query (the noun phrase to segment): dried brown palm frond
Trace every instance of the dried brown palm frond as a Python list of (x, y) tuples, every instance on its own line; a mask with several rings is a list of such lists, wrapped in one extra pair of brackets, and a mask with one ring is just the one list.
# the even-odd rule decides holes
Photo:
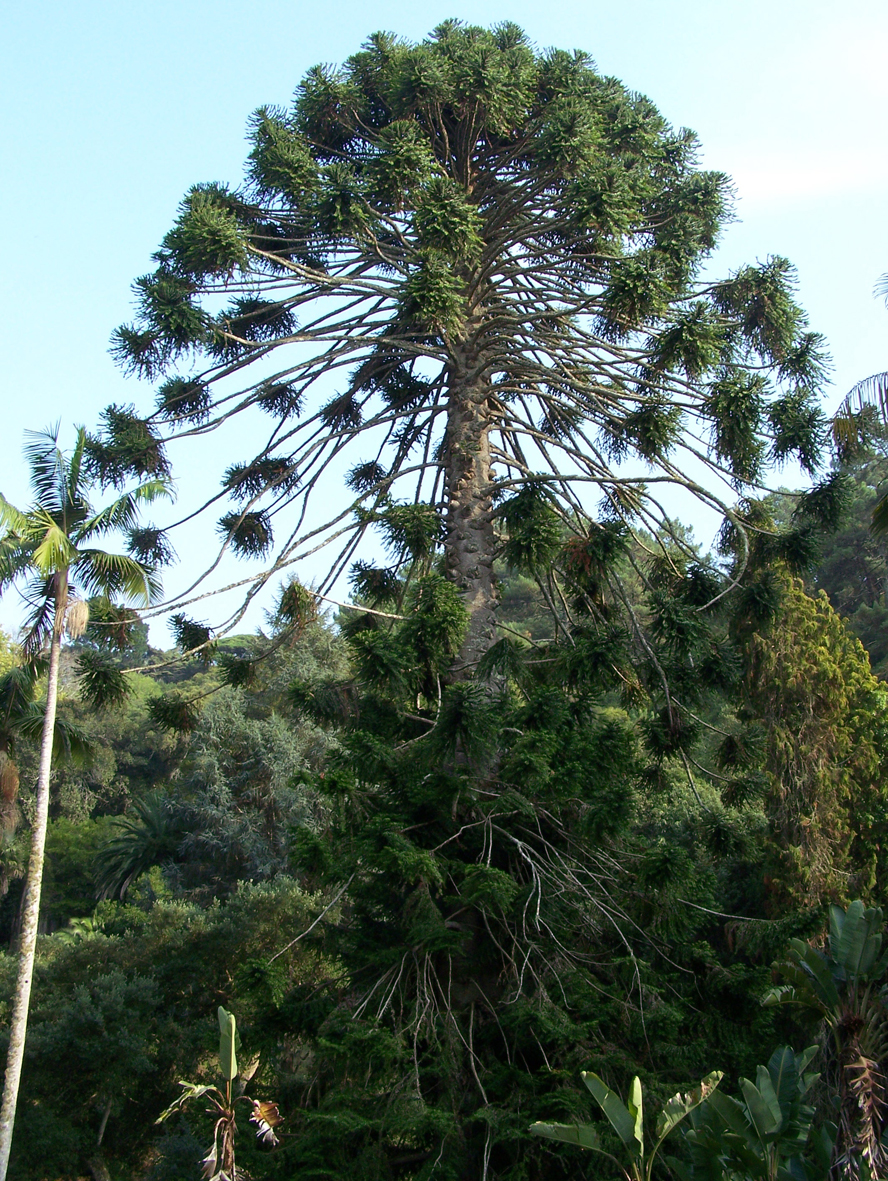
[(17, 826), (18, 817), (17, 800), (19, 784), (19, 772), (15, 763), (6, 752), (0, 752), (0, 829), (4, 833), (11, 833)]
[(886, 1110), (886, 1080), (879, 1063), (861, 1054), (858, 1058), (846, 1064), (845, 1069), (848, 1089), (857, 1100), (856, 1125), (852, 1132), (854, 1153), (867, 1162), (872, 1178), (885, 1177), (888, 1157), (882, 1145), (882, 1135)]

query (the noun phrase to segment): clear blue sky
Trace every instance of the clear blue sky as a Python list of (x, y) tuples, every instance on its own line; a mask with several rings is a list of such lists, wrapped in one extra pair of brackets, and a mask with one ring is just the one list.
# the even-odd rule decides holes
[[(648, 95), (670, 121), (698, 131), (706, 164), (735, 178), (739, 220), (726, 233), (716, 266), (721, 271), (772, 253), (786, 254), (798, 267), (801, 296), (814, 328), (827, 334), (835, 364), (835, 383), (826, 400), (829, 410), (854, 381), (888, 367), (888, 311), (872, 294), (873, 283), (888, 267), (888, 9), (883, 0), (848, 0), (843, 9), (822, 0), (629, 0), (621, 5), (596, 0), (567, 0), (555, 6), (511, 0), (318, 4), (277, 0), (153, 0), (149, 3), (35, 1), (6, 8), (0, 53), (2, 217), (0, 490), (15, 502), (27, 500), (21, 456), (22, 431), (54, 422), (93, 424), (108, 401), (151, 405), (152, 389), (121, 377), (106, 352), (110, 331), (131, 315), (130, 283), (145, 270), (186, 189), (195, 181), (238, 181), (242, 175), (247, 117), (261, 103), (287, 103), (304, 70), (319, 61), (340, 62), (377, 28), (418, 40), (447, 16), (484, 24), (509, 19), (522, 25), (537, 45), (587, 49), (602, 69)], [(16, 626), (19, 608), (11, 600), (0, 606), (0, 627)], [(185, 583), (187, 561), (167, 578), (170, 591)], [(201, 481), (203, 472), (183, 476), (183, 491)]]

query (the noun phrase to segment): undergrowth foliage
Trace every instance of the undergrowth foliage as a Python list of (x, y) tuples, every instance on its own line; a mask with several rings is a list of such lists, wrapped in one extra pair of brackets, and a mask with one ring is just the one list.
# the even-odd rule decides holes
[[(713, 569), (673, 558), (640, 624), (650, 657), (645, 666), (629, 662), (630, 638), (612, 622), (607, 593), (581, 593), (612, 562), (626, 560), (624, 541), (580, 557), (570, 540), (553, 558), (575, 570), (575, 601), (546, 641), (507, 636), (490, 650), (476, 679), (449, 682), (447, 674), (466, 616), (450, 584), (418, 563), (399, 585), (361, 575), (366, 601), (388, 604), (387, 616), (350, 611), (342, 622), (351, 656), (351, 677), (292, 684), (290, 702), (318, 724), (334, 728), (340, 745), (312, 784), (324, 801), (330, 826), (298, 831), (293, 862), (307, 883), (343, 900), (341, 916), (323, 938), (339, 955), (343, 976), (295, 992), (288, 1011), (312, 1053), (291, 1158), (295, 1167), (330, 1177), (567, 1177), (572, 1166), (526, 1134), (533, 1118), (576, 1118), (578, 1100), (560, 1084), (597, 1063), (612, 1077), (654, 1071), (665, 1088), (713, 1062), (739, 1066), (773, 1021), (757, 1006), (753, 982), (767, 979), (761, 950), (781, 946), (779, 924), (755, 923), (740, 956), (711, 917), (732, 871), (749, 872), (750, 810), (714, 791), (703, 767), (692, 773), (692, 761), (706, 756), (694, 712), (735, 687), (748, 659), (741, 622), (712, 602), (725, 582)], [(696, 833), (656, 825), (650, 802), (697, 783), (704, 792)], [(694, 982), (701, 973), (720, 982), (703, 1005)], [(762, 760), (760, 751), (750, 757), (750, 778)], [(757, 908), (754, 893), (735, 903)]]

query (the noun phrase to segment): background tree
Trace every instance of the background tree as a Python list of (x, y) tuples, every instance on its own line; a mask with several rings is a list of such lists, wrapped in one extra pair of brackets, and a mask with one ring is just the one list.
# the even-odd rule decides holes
[[(157, 1120), (183, 1076), (211, 1082), (218, 1029), (212, 1007), (222, 1000), (236, 1012), (254, 1070), (263, 1087), (275, 1079), (289, 1079), (302, 1068), (299, 1048), (281, 1036), (281, 1003), (292, 985), (305, 983), (326, 967), (316, 951), (300, 943), (287, 950), (287, 932), (310, 926), (316, 905), (292, 880), (281, 876), (273, 882), (243, 885), (224, 905), (205, 907), (168, 897), (155, 900), (153, 905), (104, 902), (94, 920), (41, 940), (10, 1178), (27, 1181), (38, 1175), (95, 1175), (98, 1154), (112, 1176), (164, 1176), (188, 1178), (197, 1173), (206, 1143), (177, 1154), (178, 1142), (188, 1142), (186, 1123), (178, 1126), (182, 1136), (162, 1136), (156, 1152)], [(264, 1154), (252, 1135), (245, 1135), (241, 1165), (261, 1177)], [(10, 956), (0, 958), (4, 998), (11, 993), (15, 966)], [(207, 1119), (199, 1108), (193, 1120), (202, 1140)]]
[(745, 664), (738, 713), (750, 728), (724, 751), (728, 765), (745, 750), (767, 775), (764, 805), (771, 829), (767, 874), (771, 912), (777, 914), (794, 905), (816, 905), (858, 894), (868, 896), (884, 873), (881, 851), (888, 817), (883, 786), (888, 749), (888, 699), (883, 682), (873, 676), (864, 649), (833, 610), (823, 592), (816, 599), (805, 594), (799, 580), (779, 579), (782, 603), (774, 618), (759, 626), (745, 643)]
[[(48, 816), (51, 762), (54, 737), (61, 643), (64, 632), (77, 637), (85, 630), (89, 615), (84, 596), (91, 593), (120, 594), (148, 601), (158, 588), (149, 567), (131, 555), (112, 555), (93, 546), (95, 540), (113, 531), (135, 529), (139, 504), (168, 491), (164, 481), (148, 480), (97, 512), (86, 497), (91, 487), (83, 464), (87, 432), (78, 429), (74, 450), (67, 456), (58, 446), (59, 427), (42, 433), (30, 433), (25, 449), (35, 501), (27, 511), (19, 511), (0, 495), (0, 590), (21, 579), (26, 579), (25, 597), (31, 608), (22, 640), (23, 651), (32, 658), (49, 646), (46, 704), (41, 736), (37, 796), (23, 912), (18, 971), (0, 1121), (0, 1179), (4, 1179), (8, 1168), (29, 1007), (38, 926), (43, 862)], [(100, 679), (93, 675), (93, 687), (100, 686)]]
[[(2, 855), (0, 862), (0, 895), (4, 895), (9, 887), (8, 846), (13, 838), (19, 822), (18, 795), (21, 772), (17, 760), (17, 748), (21, 742), (39, 740), (46, 722), (46, 706), (37, 698), (42, 662), (33, 660), (24, 663), (20, 660), (0, 677), (0, 848)], [(83, 730), (69, 720), (56, 717), (53, 726), (53, 759), (59, 761), (67, 756), (74, 765), (85, 765), (94, 749)]]
[[(497, 515), (544, 570), (559, 529), (600, 550), (616, 527), (667, 527), (660, 491), (679, 486), (724, 512), (735, 487), (759, 481), (769, 462), (795, 457), (811, 472), (825, 433), (815, 394), (824, 369), (820, 343), (792, 298), (792, 268), (778, 257), (714, 283), (700, 277), (730, 204), (726, 177), (696, 169), (694, 134), (672, 129), (649, 101), (599, 73), (585, 53), (535, 52), (514, 24), (485, 30), (448, 21), (417, 46), (378, 33), (340, 69), (317, 67), (302, 81), (292, 110), (262, 108), (254, 115), (247, 185), (200, 184), (190, 191), (156, 255), (157, 270), (137, 280), (138, 320), (116, 333), (114, 348), (124, 368), (160, 382), (154, 414), (112, 405), (87, 454), (106, 479), (164, 469), (163, 430), (204, 435), (235, 414), (259, 408), (273, 421), (268, 445), (224, 471), (221, 489), (203, 508), (230, 500), (218, 522), (224, 548), (268, 563), (257, 584), (326, 542), (337, 546), (322, 593), (349, 563), (362, 532), (378, 526), (399, 570), (419, 530), (468, 609), (468, 623), (447, 677), (465, 676), (495, 640)], [(347, 478), (356, 498), (331, 520), (307, 514), (332, 459), (361, 447)], [(155, 531), (143, 539), (148, 548), (170, 544)], [(711, 488), (687, 473), (708, 470)]]

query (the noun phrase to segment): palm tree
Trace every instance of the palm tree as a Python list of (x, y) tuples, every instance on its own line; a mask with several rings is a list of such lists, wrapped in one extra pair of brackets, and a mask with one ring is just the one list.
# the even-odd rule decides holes
[(94, 540), (110, 532), (134, 530), (140, 504), (170, 493), (167, 484), (158, 478), (146, 481), (97, 512), (87, 498), (92, 482), (84, 460), (86, 431), (79, 427), (73, 452), (65, 454), (58, 445), (59, 425), (44, 432), (28, 432), (25, 453), (35, 498), (33, 506), (22, 512), (0, 495), (0, 591), (24, 579), (24, 597), (29, 606), (22, 646), (26, 658), (33, 661), (49, 647), (46, 703), (41, 732), (36, 808), (24, 900), (18, 972), (12, 1012), (7, 1066), (0, 1113), (0, 1181), (6, 1179), (25, 1041), (38, 926), (62, 637), (81, 635), (89, 619), (86, 599), (90, 594), (121, 595), (148, 603), (159, 589), (151, 569), (131, 555), (113, 555), (92, 546)]
[[(874, 415), (883, 426), (888, 423), (888, 371), (872, 375), (855, 384), (845, 397), (833, 417), (831, 422), (833, 439), (840, 456), (853, 453), (868, 436), (868, 420)], [(888, 493), (879, 499), (873, 509), (872, 518), (872, 530), (877, 533), (888, 533)], [(875, 286), (873, 294), (884, 296), (888, 307), (888, 272), (880, 277)]]
[(134, 803), (135, 816), (125, 816), (115, 819), (116, 835), (109, 840), (102, 849), (97, 877), (98, 895), (101, 899), (118, 896), (122, 899), (135, 880), (154, 866), (174, 857), (178, 849), (182, 834), (181, 825), (171, 811), (164, 793), (155, 789)]

